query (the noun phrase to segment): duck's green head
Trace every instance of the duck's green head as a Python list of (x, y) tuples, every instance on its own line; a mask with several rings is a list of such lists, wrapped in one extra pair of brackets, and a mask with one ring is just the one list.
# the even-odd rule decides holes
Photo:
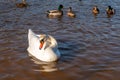
[(109, 8), (107, 9), (112, 10), (112, 7), (110, 6), (107, 7)]
[(63, 5), (59, 5), (58, 9), (60, 12), (63, 7)]

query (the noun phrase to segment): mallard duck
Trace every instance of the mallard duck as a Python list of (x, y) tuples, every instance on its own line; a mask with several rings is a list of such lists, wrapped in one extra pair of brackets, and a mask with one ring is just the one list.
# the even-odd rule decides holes
[(110, 6), (108, 6), (106, 10), (107, 15), (111, 15), (115, 14), (115, 10)]
[(28, 6), (28, 3), (27, 5), (26, 0), (22, 0), (22, 3), (16, 3), (16, 6), (19, 8), (23, 8)]
[(69, 7), (67, 14), (69, 17), (75, 17), (76, 16), (74, 12), (72, 11), (72, 7)]
[(61, 17), (63, 14), (63, 10), (62, 12), (63, 5), (59, 5), (58, 10), (48, 10), (47, 12), (47, 16), (50, 17)]
[(95, 15), (99, 14), (99, 10), (97, 6), (94, 6), (92, 10), (92, 13)]
[(43, 61), (48, 62), (52, 62), (58, 60), (60, 57), (60, 53), (58, 49), (58, 45), (56, 39), (55, 41), (55, 37), (54, 39), (53, 37), (49, 35), (43, 34), (38, 35), (34, 33), (31, 29), (29, 29), (28, 36), (28, 40), (29, 44), (28, 49), (27, 49), (30, 54), (37, 59)]

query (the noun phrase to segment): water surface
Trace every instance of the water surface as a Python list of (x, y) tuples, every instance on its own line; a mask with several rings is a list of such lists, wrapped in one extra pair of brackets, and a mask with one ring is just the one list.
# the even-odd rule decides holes
[[(120, 75), (119, 77), (120, 71), (120, 16), (120, 0), (80, 0), (82, 1), (76, 0), (27, 0), (27, 2), (30, 6), (29, 7), (20, 9), (21, 8), (16, 8), (15, 4), (15, 0), (1, 0), (0, 3), (0, 80), (120, 80)], [(28, 46), (27, 36), (28, 30), (30, 27), (34, 32), (39, 33), (44, 33), (49, 34), (55, 37), (58, 42), (60, 52), (61, 52), (62, 56), (58, 62), (49, 63), (41, 62), (38, 61), (29, 56), (27, 50), (26, 50)], [(57, 19), (51, 19), (47, 18), (45, 13), (47, 10), (56, 9), (59, 4), (63, 4), (64, 8), (68, 8), (69, 6), (73, 7), (73, 11), (77, 14), (76, 18), (71, 18), (67, 17), (66, 13), (67, 9), (62, 10), (65, 12), (62, 18)], [(110, 18), (109, 19), (105, 13), (105, 10), (108, 5), (110, 5), (116, 9), (116, 14)], [(100, 14), (97, 15), (99, 16), (94, 17), (91, 11), (92, 7), (94, 6), (97, 5), (100, 10)], [(16, 1), (20, 3), (20, 0)]]

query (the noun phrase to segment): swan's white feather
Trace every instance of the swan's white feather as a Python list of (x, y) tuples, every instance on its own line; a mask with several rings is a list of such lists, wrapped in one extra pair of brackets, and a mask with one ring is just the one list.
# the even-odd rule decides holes
[(56, 61), (60, 56), (60, 53), (58, 49), (58, 45), (56, 40), (54, 39), (56, 38), (51, 37), (53, 36), (47, 35), (49, 37), (45, 39), (47, 39), (45, 43), (44, 44), (42, 49), (39, 49), (40, 41), (41, 38), (44, 37), (43, 35), (47, 36), (44, 34), (38, 35), (34, 33), (31, 29), (29, 29), (28, 36), (28, 42), (29, 46), (28, 44), (28, 49), (27, 49), (30, 54), (40, 60), (48, 62)]

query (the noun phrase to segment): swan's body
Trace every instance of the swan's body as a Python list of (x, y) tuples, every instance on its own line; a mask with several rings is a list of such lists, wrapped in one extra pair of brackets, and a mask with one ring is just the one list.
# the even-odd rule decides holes
[(72, 11), (72, 7), (69, 7), (69, 9), (67, 13), (68, 16), (71, 17), (75, 17), (76, 16), (74, 12)]
[(47, 16), (50, 18), (61, 17), (63, 14), (63, 10), (62, 12), (63, 5), (59, 5), (58, 10), (48, 10), (47, 12)]
[(30, 54), (36, 58), (42, 61), (48, 62), (52, 62), (58, 60), (58, 59), (60, 56), (60, 51), (59, 53), (57, 42), (52, 36), (43, 34), (39, 35), (37, 35), (33, 32), (32, 31), (30, 28), (28, 34), (28, 39), (29, 45), (28, 49), (27, 49)]

